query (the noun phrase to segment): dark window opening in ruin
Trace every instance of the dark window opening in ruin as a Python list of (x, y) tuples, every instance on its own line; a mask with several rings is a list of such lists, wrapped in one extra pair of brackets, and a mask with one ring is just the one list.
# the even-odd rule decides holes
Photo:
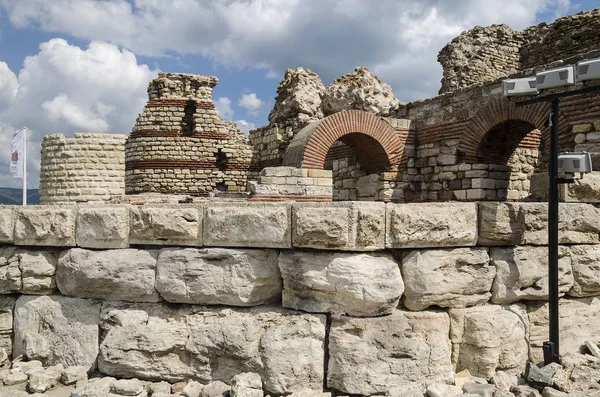
[(324, 169), (332, 170), (333, 186), (333, 201), (366, 200), (374, 201), (379, 199), (379, 195), (385, 184), (381, 179), (380, 174), (389, 168), (389, 161), (386, 152), (377, 140), (365, 134), (356, 133), (346, 135), (333, 143), (327, 154)]
[(223, 182), (219, 182), (215, 184), (215, 190), (223, 192), (228, 190), (227, 185)]
[(542, 160), (543, 154), (541, 132), (530, 123), (520, 120), (508, 120), (497, 124), (487, 131), (478, 147), (477, 154), (478, 163), (477, 168), (481, 173), (470, 181), (473, 188), (485, 189), (486, 199), (498, 200), (519, 201), (532, 199), (536, 194), (531, 183), (533, 178), (545, 169), (545, 164)]
[(184, 109), (184, 116), (182, 122), (182, 135), (187, 136), (192, 136), (195, 131), (195, 114), (197, 109), (196, 106), (196, 102), (193, 100), (188, 100)]
[(228, 163), (228, 158), (224, 152), (223, 153), (222, 149), (218, 149), (218, 153), (215, 153), (216, 161), (216, 166), (219, 171), (225, 171), (227, 167)]

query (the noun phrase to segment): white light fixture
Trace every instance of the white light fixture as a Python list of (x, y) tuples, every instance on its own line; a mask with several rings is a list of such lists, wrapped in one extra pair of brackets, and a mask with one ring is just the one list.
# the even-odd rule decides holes
[(594, 59), (590, 60), (582, 61), (577, 64), (577, 79), (580, 81), (591, 80), (596, 79), (600, 79), (600, 59)]
[(502, 85), (502, 90), (503, 96), (509, 97), (510, 96), (528, 96), (537, 95), (538, 91), (536, 87), (536, 77), (527, 77), (529, 78), (511, 79), (503, 80)]
[(536, 74), (536, 86), (538, 90), (547, 89), (566, 86), (571, 85), (575, 83), (575, 78), (574, 67), (571, 65), (563, 67), (549, 70), (541, 72)]
[(558, 157), (558, 173), (564, 173), (565, 179), (574, 179), (575, 173), (586, 174), (592, 172), (592, 162), (590, 153), (586, 152), (563, 152)]

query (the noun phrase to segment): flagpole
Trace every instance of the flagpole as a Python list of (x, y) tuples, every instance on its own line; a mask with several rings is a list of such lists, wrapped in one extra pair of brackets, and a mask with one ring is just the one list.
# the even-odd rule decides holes
[(23, 187), (23, 206), (27, 206), (27, 170), (26, 172), (27, 164), (27, 151), (26, 147), (27, 129), (28, 128), (24, 127), (23, 132)]

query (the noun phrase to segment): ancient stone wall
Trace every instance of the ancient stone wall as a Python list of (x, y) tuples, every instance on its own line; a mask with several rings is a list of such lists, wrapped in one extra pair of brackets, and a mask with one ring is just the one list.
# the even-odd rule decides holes
[(181, 74), (160, 73), (158, 78), (150, 83), (148, 89), (149, 100), (136, 122), (126, 144), (126, 194), (135, 194), (151, 192), (185, 194), (203, 196), (216, 192), (245, 192), (248, 179), (254, 179), (257, 173), (251, 169), (252, 150), (244, 135), (233, 123), (223, 121), (214, 109), (212, 101), (212, 90), (218, 82), (217, 77)]
[(571, 63), (597, 55), (600, 42), (600, 9), (576, 14), (560, 18), (549, 24), (544, 23), (530, 27), (522, 31), (514, 31), (506, 25), (493, 25), (489, 27), (476, 27), (459, 35), (439, 52), (438, 59), (444, 70), (440, 94), (450, 92), (477, 83), (481, 83), (529, 69), (541, 70), (554, 63), (567, 60)]
[[(202, 205), (127, 206), (123, 205), (79, 206), (0, 207), (0, 357), (0, 362), (20, 355), (45, 365), (82, 366), (113, 377), (175, 382), (192, 379), (204, 384), (216, 381), (228, 382), (241, 373), (253, 372), (259, 375), (258, 394), (282, 395), (307, 390), (363, 395), (383, 394), (395, 390), (424, 393), (426, 387), (449, 387), (454, 374), (466, 369), (487, 381), (501, 375), (522, 375), (527, 361), (542, 362), (542, 342), (547, 340), (547, 206), (541, 203), (463, 203), (397, 204), (349, 202), (345, 203), (218, 203)], [(600, 274), (596, 265), (600, 252), (600, 210), (589, 204), (560, 204), (561, 353), (565, 362), (590, 362), (582, 353), (586, 341), (600, 342), (600, 334), (595, 323), (600, 313)], [(517, 384), (517, 377), (508, 384), (496, 381), (491, 390), (504, 391)]]
[(75, 133), (73, 138), (68, 138), (61, 134), (46, 135), (42, 143), (40, 170), (40, 204), (50, 204), (74, 202), (95, 202), (108, 200), (111, 196), (125, 194), (125, 162), (124, 143), (127, 136), (118, 134), (86, 133)]

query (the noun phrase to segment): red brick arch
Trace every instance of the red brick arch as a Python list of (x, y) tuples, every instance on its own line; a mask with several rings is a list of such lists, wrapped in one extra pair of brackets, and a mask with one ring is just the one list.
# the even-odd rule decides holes
[(399, 163), (404, 149), (404, 141), (398, 135), (393, 127), (381, 118), (373, 114), (358, 110), (344, 110), (308, 125), (297, 134), (289, 145), (284, 157), (283, 165), (301, 168), (324, 169), (327, 154), (333, 143), (339, 140), (354, 147), (359, 151), (364, 151), (369, 156), (383, 162), (388, 166)]
[[(541, 131), (541, 135), (546, 148), (549, 149), (550, 128), (545, 126), (547, 120), (549, 116), (550, 104), (545, 102), (536, 103), (524, 106), (518, 107), (514, 103), (502, 98), (489, 103), (481, 109), (472, 117), (461, 136), (458, 149), (466, 161), (477, 161), (478, 155), (478, 149), (488, 131), (499, 124), (512, 120), (522, 121)], [(561, 113), (559, 116), (559, 137), (566, 138), (569, 128), (566, 118)]]

